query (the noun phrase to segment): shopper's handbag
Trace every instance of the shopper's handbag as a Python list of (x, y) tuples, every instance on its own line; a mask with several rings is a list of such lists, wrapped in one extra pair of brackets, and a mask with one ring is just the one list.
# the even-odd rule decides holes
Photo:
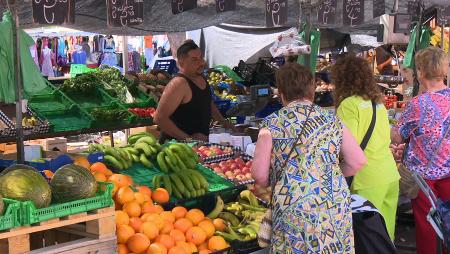
[[(395, 246), (389, 237), (383, 217), (377, 212), (369, 211), (371, 212), (361, 212), (352, 214), (354, 238), (355, 254), (377, 254), (381, 253), (386, 254), (392, 254), (397, 253)], [(360, 145), (361, 149), (364, 151), (369, 141), (374, 129), (376, 121), (376, 103), (372, 100), (372, 107), (373, 115), (368, 129)], [(353, 177), (348, 177), (347, 181), (349, 188), (353, 181)]]
[[(272, 210), (273, 206), (272, 205), (272, 201), (274, 186), (272, 186), (272, 194), (268, 209), (266, 210), (265, 215), (260, 226), (260, 228), (257, 236), (258, 244), (261, 248), (265, 248), (270, 246), (272, 235)], [(291, 156), (302, 136), (305, 129), (303, 125), (302, 128), (299, 135), (298, 135), (296, 139), (281, 168), (284, 169), (286, 166)], [(304, 122), (305, 124), (309, 120), (310, 114), (311, 114), (313, 110), (311, 107), (311, 109), (308, 113), (306, 118)]]

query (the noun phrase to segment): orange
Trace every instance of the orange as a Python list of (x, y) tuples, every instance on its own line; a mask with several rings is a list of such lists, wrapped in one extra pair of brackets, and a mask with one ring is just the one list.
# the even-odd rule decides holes
[(123, 211), (115, 211), (116, 225), (128, 225), (129, 223), (129, 217), (127, 213)]
[(82, 156), (79, 156), (74, 159), (74, 163), (73, 164), (81, 166), (87, 169), (91, 168), (90, 167), (90, 164), (86, 157)]
[(192, 243), (188, 242), (188, 244), (190, 247), (191, 252), (194, 253), (198, 252), (198, 249), (196, 245)]
[(168, 202), (170, 198), (168, 191), (163, 188), (157, 188), (152, 194), (152, 199), (156, 202), (160, 204), (162, 204)]
[(117, 249), (117, 253), (120, 254), (128, 254), (128, 249), (126, 245), (124, 244), (118, 244)]
[(51, 179), (53, 177), (54, 173), (52, 171), (48, 170), (44, 170), (43, 172), (46, 178)]
[(192, 250), (189, 244), (183, 241), (178, 241), (175, 246), (180, 247), (184, 249), (186, 253), (191, 254), (192, 254)]
[(168, 253), (169, 254), (190, 254), (186, 252), (183, 248), (179, 246), (174, 246), (176, 247), (171, 248)]
[(147, 251), (147, 254), (167, 254), (167, 249), (164, 244), (158, 243), (152, 243), (149, 247)]
[(152, 192), (150, 188), (146, 186), (139, 186), (136, 188), (138, 191), (139, 192), (146, 195), (150, 197), (152, 196)]
[(185, 207), (177, 206), (172, 209), (172, 213), (174, 214), (176, 219), (183, 218), (184, 218), (187, 212), (187, 209)]
[(180, 241), (184, 241), (182, 242), (186, 241), (185, 234), (181, 231), (177, 229), (173, 229), (170, 233), (169, 235), (177, 242)]
[(139, 217), (141, 214), (141, 208), (140, 204), (136, 201), (132, 201), (124, 204), (123, 209), (130, 217)]
[(208, 250), (208, 243), (206, 240), (205, 242), (201, 244), (198, 246), (197, 245), (198, 251), (207, 250)]
[(199, 227), (196, 226), (191, 228), (186, 232), (186, 238), (188, 242), (191, 242), (195, 244), (195, 245), (199, 245), (203, 243), (207, 239), (207, 235), (205, 231)]
[(170, 233), (174, 228), (173, 223), (172, 223), (165, 221), (163, 227), (160, 231), (161, 234), (170, 234)]
[(125, 178), (128, 183), (129, 186), (133, 185), (133, 183), (134, 183), (132, 178), (130, 178), (132, 177), (128, 175), (124, 175)]
[(134, 217), (130, 218), (129, 222), (129, 226), (131, 226), (136, 232), (140, 232), (140, 228), (143, 222), (139, 217)]
[(189, 220), (185, 218), (179, 218), (174, 224), (174, 228), (179, 230), (184, 233), (186, 233), (189, 228), (193, 227), (193, 223)]
[(108, 170), (107, 166), (104, 163), (100, 162), (97, 162), (93, 163), (90, 167), (91, 172), (97, 172), (101, 173), (106, 174), (106, 173)]
[(128, 250), (134, 253), (142, 253), (146, 251), (150, 245), (150, 241), (145, 235), (141, 233), (137, 233), (128, 239), (127, 244)]
[(114, 174), (111, 170), (107, 169), (104, 173), (107, 178), (110, 179), (108, 178)]
[(134, 195), (135, 200), (141, 205), (145, 203), (145, 202), (150, 200), (147, 196), (139, 192), (135, 192)]
[(155, 240), (155, 242), (158, 242), (162, 244), (168, 248), (166, 249), (170, 249), (175, 246), (175, 240), (170, 236), (166, 234), (160, 234)]
[(198, 227), (202, 228), (205, 232), (207, 236), (207, 238), (209, 238), (213, 236), (216, 230), (214, 224), (209, 220), (203, 220), (203, 221), (199, 223)]
[(125, 175), (119, 174), (114, 174), (109, 177), (108, 181), (113, 182), (120, 188), (121, 187), (129, 186), (130, 185), (129, 180)]
[(146, 220), (147, 221), (155, 223), (157, 226), (160, 231), (164, 226), (165, 222), (164, 220), (159, 214), (153, 213), (148, 216)]
[(142, 214), (149, 213), (154, 210), (152, 209), (154, 208), (150, 208), (154, 206), (154, 204), (152, 202), (148, 201), (146, 203), (145, 201), (142, 205)]
[(112, 195), (114, 198), (115, 196), (116, 192), (117, 194), (118, 188), (117, 184), (113, 183), (115, 182), (108, 182), (112, 184), (113, 184)]
[(205, 216), (203, 212), (201, 210), (197, 209), (192, 209), (188, 211), (186, 215), (186, 218), (190, 220), (194, 225), (198, 225), (200, 222), (204, 220)]
[(174, 214), (170, 211), (165, 211), (160, 214), (163, 219), (168, 222), (173, 223), (175, 222), (176, 218)]
[(96, 180), (102, 182), (106, 182), (107, 180), (106, 176), (103, 173), (99, 172), (94, 172), (93, 174)]
[(140, 228), (140, 233), (142, 233), (147, 236), (148, 239), (152, 240), (156, 238), (159, 234), (159, 230), (157, 226), (154, 223), (150, 222), (143, 222)]
[(118, 243), (126, 244), (129, 238), (135, 234), (135, 232), (132, 227), (131, 227), (127, 225), (118, 225), (116, 232), (117, 238)]
[(210, 250), (206, 249), (199, 251), (199, 253), (197, 254), (209, 254), (212, 252)]
[(151, 213), (145, 213), (139, 218), (144, 222), (146, 222), (148, 218), (149, 215), (150, 217)]
[(210, 238), (208, 242), (208, 246), (209, 250), (214, 252), (215, 251), (219, 251), (228, 248), (228, 245), (224, 238), (220, 236), (214, 236)]
[(115, 203), (115, 210), (117, 211), (118, 210), (122, 210), (122, 205), (116, 202)]
[(148, 207), (147, 212), (150, 213), (160, 214), (165, 210), (159, 205), (154, 205), (150, 207)]
[(213, 223), (217, 232), (218, 231), (224, 232), (226, 228), (226, 225), (224, 220), (220, 218), (217, 218), (213, 220)]
[(126, 203), (130, 202), (134, 200), (134, 193), (132, 189), (128, 187), (121, 187), (117, 192), (116, 197), (116, 201), (120, 204), (124, 205)]

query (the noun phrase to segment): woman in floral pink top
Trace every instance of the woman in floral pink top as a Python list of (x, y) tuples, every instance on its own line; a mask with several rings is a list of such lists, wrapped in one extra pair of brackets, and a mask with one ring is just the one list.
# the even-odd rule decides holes
[[(417, 52), (415, 59), (419, 82), (425, 88), (425, 92), (411, 100), (407, 106), (398, 124), (398, 133), (401, 137), (393, 135), (393, 141), (409, 140), (409, 144), (404, 161), (407, 168), (412, 171), (419, 173), (427, 182), (437, 197), (445, 201), (450, 199), (450, 133), (448, 129), (450, 125), (450, 89), (445, 85), (444, 81), (449, 65), (446, 54), (441, 49), (430, 47)], [(420, 191), (418, 196), (412, 202), (416, 226), (416, 242), (418, 254), (436, 253), (436, 234), (426, 218), (431, 206), (424, 193)]]

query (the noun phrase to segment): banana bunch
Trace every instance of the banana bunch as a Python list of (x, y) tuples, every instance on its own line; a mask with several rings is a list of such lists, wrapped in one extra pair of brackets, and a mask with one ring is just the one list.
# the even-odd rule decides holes
[(26, 127), (27, 126), (35, 126), (39, 124), (38, 120), (33, 116), (31, 117), (23, 116), (22, 122), (22, 126)]
[(153, 177), (152, 182), (154, 189), (161, 187), (164, 187), (169, 193), (171, 196), (172, 194), (178, 199), (189, 198), (193, 198), (204, 195), (208, 192), (208, 187), (209, 185), (204, 176), (196, 170), (191, 169), (187, 169), (182, 172), (180, 172), (162, 175), (157, 175)]
[(100, 144), (91, 144), (89, 148), (89, 152), (99, 151), (104, 153), (104, 160), (107, 165), (120, 170), (126, 169), (131, 167), (135, 163), (140, 162), (146, 167), (150, 168), (154, 166), (150, 159), (155, 158), (161, 148), (157, 141), (151, 134), (144, 132), (129, 136), (129, 145), (122, 147), (111, 147)]
[(196, 168), (196, 167), (199, 162), (199, 156), (192, 149), (192, 148), (185, 144), (181, 143), (174, 143), (165, 148), (157, 154), (157, 162), (160, 170), (166, 174), (170, 172), (177, 173), (185, 172), (188, 169), (192, 169)]
[(237, 203), (235, 202), (224, 204), (223, 200), (217, 196), (216, 205), (212, 212), (207, 215), (208, 218), (213, 219), (218, 217), (226, 221), (227, 225), (226, 232), (216, 231), (216, 235), (222, 236), (226, 240), (229, 242), (236, 241), (249, 241), (257, 238), (260, 225), (265, 215), (267, 208), (260, 205), (256, 197), (250, 190), (245, 190), (240, 193)]

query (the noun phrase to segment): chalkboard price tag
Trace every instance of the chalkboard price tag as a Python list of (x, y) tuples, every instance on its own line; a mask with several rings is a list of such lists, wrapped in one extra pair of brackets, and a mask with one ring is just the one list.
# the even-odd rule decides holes
[(337, 0), (326, 0), (326, 1), (319, 5), (318, 8), (318, 23), (323, 25), (334, 24), (336, 19)]
[(385, 0), (373, 0), (373, 18), (376, 18), (381, 16), (385, 14), (385, 9), (386, 7)]
[(108, 25), (115, 27), (130, 26), (134, 26), (139, 25), (143, 23), (144, 4), (144, 0), (106, 0), (107, 4), (107, 9), (108, 13), (107, 17)]
[(33, 23), (38, 24), (50, 24), (54, 25), (69, 24), (73, 24), (75, 15), (74, 8), (75, 10), (75, 0), (55, 0), (51, 1), (37, 0), (32, 0)]
[(216, 0), (216, 11), (218, 12), (222, 12), (236, 10), (236, 0)]
[(178, 14), (187, 11), (197, 8), (197, 0), (172, 0), (172, 13), (174, 14)]
[(266, 27), (277, 27), (282, 26), (287, 23), (288, 9), (288, 5), (287, 0), (266, 0)]
[(344, 0), (343, 3), (343, 25), (353, 27), (362, 24), (364, 21), (364, 0)]
[(450, 23), (450, 5), (444, 8), (438, 8), (438, 22), (441, 26), (443, 24), (445, 25), (449, 25)]

